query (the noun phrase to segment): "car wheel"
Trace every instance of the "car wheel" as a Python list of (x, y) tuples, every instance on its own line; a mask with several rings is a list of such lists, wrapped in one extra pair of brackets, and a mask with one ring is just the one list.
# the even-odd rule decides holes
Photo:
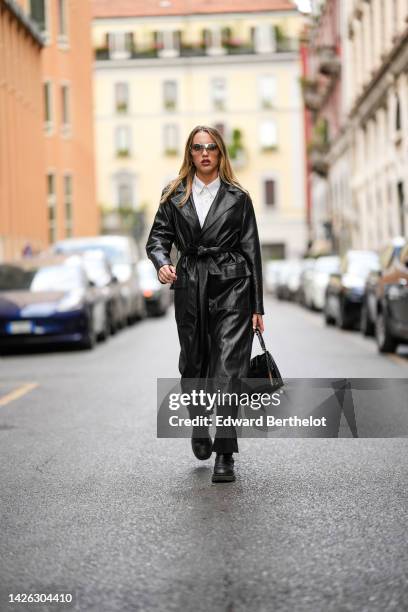
[(328, 326), (333, 326), (335, 323), (335, 319), (328, 313), (328, 309), (327, 300), (324, 305), (323, 312), (325, 324)]
[(367, 305), (364, 301), (361, 308), (360, 319), (360, 330), (362, 334), (366, 337), (374, 335), (374, 326), (372, 322), (371, 322), (369, 318)]
[(381, 310), (377, 315), (375, 329), (375, 333), (377, 345), (378, 349), (380, 353), (394, 353), (397, 347), (398, 343), (397, 339), (390, 333), (387, 324), (386, 318)]
[(91, 317), (89, 322), (88, 329), (86, 334), (80, 343), (82, 348), (86, 350), (91, 350), (95, 347), (97, 340), (96, 334), (95, 331), (93, 324), (92, 317)]
[(350, 322), (348, 317), (344, 301), (340, 301), (339, 306), (338, 314), (336, 319), (336, 323), (339, 328), (343, 330), (349, 329), (350, 325)]
[(110, 318), (108, 310), (105, 310), (104, 325), (103, 329), (102, 330), (99, 334), (98, 339), (101, 341), (106, 341), (110, 334), (110, 328), (111, 330), (110, 322)]

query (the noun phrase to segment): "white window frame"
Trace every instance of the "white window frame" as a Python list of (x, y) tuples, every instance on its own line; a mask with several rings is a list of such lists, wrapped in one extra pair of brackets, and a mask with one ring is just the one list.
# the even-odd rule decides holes
[(126, 49), (126, 35), (133, 35), (133, 32), (125, 31), (110, 31), (108, 35), (109, 57), (112, 59), (129, 59), (131, 56), (131, 50)]
[[(50, 244), (55, 243), (57, 236), (57, 204), (56, 181), (56, 172), (54, 168), (49, 168), (46, 173), (46, 183), (47, 187), (46, 191), (47, 205), (47, 213), (48, 235), (48, 239)], [(50, 193), (48, 188), (50, 175), (53, 177), (53, 193)], [(53, 211), (53, 219), (50, 219), (50, 212), (51, 208)]]
[[(273, 151), (277, 149), (279, 145), (279, 141), (278, 128), (276, 120), (272, 118), (264, 120), (260, 122), (259, 127), (259, 139), (260, 147), (261, 151), (266, 151), (270, 150)], [(274, 128), (275, 132), (275, 136), (269, 143), (265, 137), (265, 127), (269, 124)]]
[[(73, 175), (71, 171), (66, 171), (63, 175), (63, 194), (64, 214), (65, 230), (65, 234), (67, 238), (71, 237), (73, 233)], [(70, 192), (71, 193), (67, 194), (66, 187), (66, 179), (70, 179)], [(67, 212), (67, 203), (69, 206), (70, 211), (70, 215), (68, 219)]]
[[(43, 90), (44, 112), (44, 129), (47, 135), (51, 135), (54, 130), (54, 118), (55, 114), (54, 101), (54, 90), (53, 83), (51, 79), (45, 79), (43, 82)], [(45, 107), (46, 89), (47, 91), (49, 114), (50, 116), (48, 120), (45, 116)]]
[[(264, 74), (259, 76), (258, 86), (259, 96), (259, 105), (260, 109), (268, 109), (273, 108), (276, 102), (277, 90), (277, 80), (276, 75), (270, 74)], [(272, 90), (271, 94), (268, 99), (267, 91), (272, 83)], [(268, 85), (264, 85), (269, 81)]]
[[(178, 81), (171, 79), (165, 79), (162, 83), (162, 93), (163, 105), (164, 109), (169, 111), (173, 111), (177, 110), (178, 103), (179, 87)], [(169, 97), (166, 96), (166, 84), (171, 83), (175, 85), (174, 106), (166, 104), (171, 101)]]
[[(211, 106), (213, 110), (220, 111), (225, 111), (227, 104), (227, 81), (225, 77), (219, 76), (215, 76), (210, 78), (210, 86)], [(218, 87), (221, 82), (223, 84), (222, 88)]]
[[(51, 19), (50, 0), (44, 0), (45, 25), (45, 29), (41, 31), (43, 37), (44, 43), (47, 47), (51, 41)], [(29, 7), (28, 14), (31, 15), (31, 0), (29, 0)]]
[[(65, 137), (70, 137), (72, 133), (72, 89), (70, 81), (61, 81), (60, 86), (60, 93), (61, 115), (61, 134)], [(66, 103), (66, 112), (68, 120), (66, 122), (64, 116), (65, 112), (65, 101)], [(65, 100), (63, 91), (67, 91), (67, 96)]]
[(126, 203), (134, 210), (137, 208), (136, 203), (136, 178), (134, 173), (127, 170), (123, 169), (118, 171), (112, 176), (113, 194), (113, 201), (116, 209), (121, 208), (120, 199), (120, 188), (122, 181), (127, 181), (130, 194), (130, 202)]
[[(114, 112), (118, 114), (128, 114), (130, 105), (130, 86), (128, 81), (125, 81), (115, 81), (114, 86)], [(119, 86), (125, 86), (126, 94), (124, 97), (126, 100), (126, 110), (119, 110), (118, 107), (118, 98), (119, 100), (118, 91)]]
[(168, 155), (173, 154), (175, 155), (179, 153), (180, 142), (179, 133), (179, 126), (175, 123), (168, 123), (163, 126), (163, 150), (164, 154)]
[[(58, 14), (57, 19), (58, 28), (57, 39), (58, 46), (61, 48), (67, 48), (69, 40), (69, 29), (68, 6), (69, 0), (58, 0), (57, 5)], [(65, 31), (61, 33), (60, 26), (62, 22), (65, 27)], [(62, 16), (63, 18), (61, 22), (61, 5), (63, 9)]]
[[(132, 148), (132, 130), (130, 125), (115, 125), (114, 139), (115, 157), (124, 157), (126, 158), (131, 156)], [(123, 153), (121, 156), (121, 151)], [(127, 154), (124, 153), (127, 152)]]
[(179, 39), (177, 35), (178, 30), (167, 29), (165, 30), (159, 30), (157, 33), (157, 41), (159, 45), (163, 45), (161, 49), (158, 49), (158, 56), (167, 58), (172, 57), (176, 57), (180, 55), (180, 48)]
[(276, 37), (275, 30), (272, 24), (268, 23), (262, 23), (255, 26), (254, 39), (254, 48), (256, 53), (272, 53), (276, 51)]

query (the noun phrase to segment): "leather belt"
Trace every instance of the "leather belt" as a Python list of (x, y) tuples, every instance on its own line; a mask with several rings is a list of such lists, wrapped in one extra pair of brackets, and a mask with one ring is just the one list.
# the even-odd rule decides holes
[[(198, 276), (197, 280), (198, 284), (197, 299), (198, 297), (196, 306), (198, 310), (200, 324), (199, 328), (200, 346), (203, 359), (202, 364), (207, 368), (209, 352), (208, 335), (208, 324), (206, 308), (204, 307), (207, 303), (208, 267), (208, 258), (215, 254), (226, 252), (234, 252), (238, 250), (219, 246), (189, 245), (181, 253), (181, 258), (186, 255), (195, 257), (196, 261)], [(207, 372), (202, 370), (199, 377), (207, 377)]]

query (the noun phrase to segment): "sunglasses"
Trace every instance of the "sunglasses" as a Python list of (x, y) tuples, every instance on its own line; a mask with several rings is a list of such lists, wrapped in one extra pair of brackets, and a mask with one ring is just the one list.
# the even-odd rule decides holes
[(211, 143), (201, 144), (196, 143), (198, 144), (193, 144), (190, 149), (194, 152), (202, 152), (204, 149), (208, 151), (214, 152), (218, 147), (219, 146), (215, 143)]

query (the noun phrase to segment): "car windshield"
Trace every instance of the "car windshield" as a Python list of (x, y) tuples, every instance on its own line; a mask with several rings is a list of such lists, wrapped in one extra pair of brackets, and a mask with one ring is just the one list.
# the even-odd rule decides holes
[(54, 266), (47, 266), (35, 269), (27, 270), (17, 266), (8, 265), (0, 266), (0, 291), (24, 290), (36, 292), (43, 291), (69, 291), (83, 286), (81, 272), (78, 267), (60, 265)]
[(317, 259), (316, 263), (316, 267), (315, 269), (320, 272), (329, 272), (336, 271), (339, 267), (339, 260), (336, 256), (332, 258), (325, 258)]
[(369, 272), (378, 268), (378, 262), (376, 258), (352, 258), (349, 262), (347, 270), (347, 273), (352, 275), (359, 276), (367, 276)]
[(112, 265), (119, 264), (128, 263), (129, 257), (126, 248), (116, 245), (106, 243), (102, 241), (95, 243), (86, 242), (58, 243), (55, 251), (64, 253), (71, 252), (99, 251), (103, 251), (109, 261)]

